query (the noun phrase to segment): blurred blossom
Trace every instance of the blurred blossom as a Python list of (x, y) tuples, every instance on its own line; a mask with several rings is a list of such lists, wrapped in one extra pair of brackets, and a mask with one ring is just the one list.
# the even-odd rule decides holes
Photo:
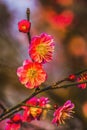
[(84, 38), (80, 36), (75, 37), (77, 36), (73, 37), (70, 41), (68, 46), (68, 50), (70, 54), (76, 57), (84, 56), (87, 51), (87, 47), (86, 42)]
[(6, 130), (17, 130), (21, 127), (22, 119), (21, 115), (19, 114), (15, 114), (9, 121), (8, 119), (7, 125), (5, 129)]
[(85, 117), (87, 118), (87, 102), (85, 102), (82, 107), (82, 110)]
[(64, 10), (66, 11), (61, 12), (63, 13), (57, 14), (56, 13), (51, 16), (51, 20), (55, 26), (56, 25), (59, 29), (64, 29), (70, 25), (71, 25), (71, 24), (73, 21), (74, 17), (74, 13), (70, 10)]

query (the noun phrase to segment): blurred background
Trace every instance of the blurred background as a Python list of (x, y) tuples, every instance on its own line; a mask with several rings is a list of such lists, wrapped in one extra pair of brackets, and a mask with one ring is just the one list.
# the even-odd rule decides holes
[[(28, 47), (29, 45), (27, 35), (23, 34), (18, 31), (18, 22), (23, 19), (26, 19), (26, 8), (30, 8), (31, 12), (31, 21), (32, 25), (31, 32), (31, 36), (38, 35), (43, 32), (45, 32), (53, 36), (55, 40), (55, 50), (53, 58), (53, 61), (48, 64), (47, 63), (44, 67), (48, 74), (48, 78), (45, 85), (49, 85), (57, 81), (62, 79), (70, 74), (77, 72), (83, 69), (87, 68), (87, 0), (30, 0), (20, 0), (16, 1), (12, 0), (0, 0), (0, 103), (4, 105), (7, 108), (17, 104), (20, 100), (21, 101), (30, 95), (31, 91), (27, 89), (23, 86), (21, 84), (18, 80), (16, 73), (17, 67), (22, 65), (23, 60), (29, 58), (28, 51)], [(33, 121), (29, 124), (23, 124), (21, 130), (87, 130), (87, 89), (82, 90), (76, 87), (73, 87), (65, 89), (51, 91), (43, 93), (44, 96), (48, 96), (53, 104), (57, 103), (58, 105), (62, 105), (65, 101), (69, 99), (74, 102), (76, 107), (75, 110), (74, 118), (68, 121), (65, 126), (61, 126), (57, 127), (51, 124), (52, 115), (49, 112), (46, 119), (45, 118), (41, 121)], [(0, 130), (4, 130), (4, 128), (6, 121), (0, 122)]]

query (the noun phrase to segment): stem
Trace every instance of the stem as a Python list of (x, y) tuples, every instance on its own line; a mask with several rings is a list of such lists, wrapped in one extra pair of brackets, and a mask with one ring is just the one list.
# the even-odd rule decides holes
[(19, 107), (19, 108), (15, 110), (10, 112), (11, 113), (7, 113), (6, 116), (2, 116), (2, 118), (0, 118), (0, 121), (4, 121), (3, 120), (10, 117), (14, 114), (22, 110), (23, 110), (23, 109)]
[(74, 74), (78, 76), (79, 75), (82, 73), (87, 72), (87, 68), (85, 69), (80, 71)]
[(33, 106), (26, 104), (21, 104), (24, 106), (35, 108), (39, 108), (45, 110), (54, 110), (54, 108), (51, 108), (50, 106), (50, 108), (37, 106)]
[(7, 110), (6, 109), (1, 103), (0, 106), (3, 111), (3, 112)]
[(26, 103), (26, 101), (39, 94), (40, 93), (41, 93), (48, 90), (55, 89), (65, 88), (77, 85), (85, 83), (87, 83), (87, 80), (86, 80), (82, 82), (77, 82), (65, 85), (59, 86), (55, 85), (46, 87), (41, 89), (41, 90), (35, 92), (30, 96), (23, 101), (18, 104), (10, 109), (9, 109), (0, 116), (0, 121), (1, 121), (9, 117), (15, 113), (22, 110), (23, 109), (19, 107), (21, 107), (23, 103)]
[(75, 82), (70, 84), (59, 86), (55, 86), (51, 89), (57, 89), (62, 88), (66, 88), (74, 86), (81, 84), (87, 83), (87, 80), (85, 80), (81, 82)]
[[(27, 19), (30, 23), (30, 9), (28, 7), (26, 11), (27, 17)], [(29, 41), (30, 44), (31, 40), (30, 31), (30, 29), (28, 33), (27, 33)]]
[(19, 103), (15, 106), (11, 108), (6, 110), (0, 117), (0, 118), (7, 114), (8, 113), (14, 110), (15, 109), (19, 108), (21, 105), (21, 104), (25, 103), (28, 99), (30, 99), (35, 96), (35, 93), (32, 94), (32, 95), (27, 98), (23, 101)]

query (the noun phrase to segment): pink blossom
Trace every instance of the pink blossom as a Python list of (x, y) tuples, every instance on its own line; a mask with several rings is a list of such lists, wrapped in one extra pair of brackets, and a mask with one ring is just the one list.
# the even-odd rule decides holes
[(43, 83), (46, 79), (47, 76), (45, 71), (44, 70), (42, 66), (42, 64), (34, 62), (28, 61), (30, 60), (26, 60), (23, 62), (23, 66), (19, 67), (17, 70), (17, 74), (21, 83), (25, 85), (27, 88), (32, 89), (39, 86), (39, 84), (40, 86), (42, 82)]
[(41, 107), (45, 107), (46, 104), (49, 103), (49, 99), (44, 97), (42, 97), (38, 99), (39, 101), (39, 106)]
[(26, 102), (26, 106), (21, 107), (24, 109), (23, 117), (23, 121), (28, 121), (29, 122), (36, 119), (39, 120), (42, 114), (43, 110), (44, 107), (48, 104), (49, 100), (48, 98), (43, 97), (39, 98), (33, 97), (33, 98)]
[(48, 62), (52, 60), (52, 54), (54, 50), (54, 41), (52, 37), (52, 36), (49, 35), (45, 33), (44, 33), (39, 36), (34, 37), (31, 41), (31, 44), (29, 49), (29, 53), (31, 57), (33, 60), (34, 61), (40, 63)]
[(65, 104), (57, 109), (54, 113), (54, 120), (53, 118), (52, 123), (59, 125), (61, 124), (65, 124), (65, 120), (70, 119), (68, 118), (73, 117), (71, 115), (73, 111), (72, 111), (74, 107), (74, 104), (70, 102), (72, 101), (68, 100)]
[(70, 76), (69, 74), (68, 80), (73, 82), (74, 81), (76, 80), (76, 75), (72, 74)]
[(5, 129), (6, 130), (19, 130), (20, 127), (22, 122), (22, 118), (20, 114), (18, 114), (14, 115), (9, 121), (8, 119), (7, 125)]
[(30, 30), (31, 23), (27, 20), (20, 20), (22, 21), (18, 22), (18, 28), (20, 32), (28, 33)]
[[(87, 73), (85, 73), (81, 75), (77, 78), (77, 82), (81, 82), (85, 80), (87, 80)], [(79, 88), (84, 89), (87, 87), (87, 83), (85, 83), (77, 85)]]

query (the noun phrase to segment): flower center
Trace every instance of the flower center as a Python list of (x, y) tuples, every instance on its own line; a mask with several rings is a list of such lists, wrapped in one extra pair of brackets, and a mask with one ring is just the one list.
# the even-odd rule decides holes
[(37, 46), (37, 52), (42, 56), (46, 55), (48, 51), (46, 47), (46, 45), (42, 44), (41, 44)]
[(22, 25), (22, 29), (25, 30), (26, 30), (26, 26), (24, 25)]
[(27, 75), (29, 78), (35, 78), (37, 75), (37, 70), (36, 70), (32, 68), (33, 69), (29, 69)]
[(69, 115), (67, 112), (63, 112), (62, 114), (62, 118), (65, 119), (66, 119), (70, 116)]
[(31, 107), (30, 110), (31, 114), (34, 118), (41, 114), (42, 110), (41, 108), (37, 108)]

